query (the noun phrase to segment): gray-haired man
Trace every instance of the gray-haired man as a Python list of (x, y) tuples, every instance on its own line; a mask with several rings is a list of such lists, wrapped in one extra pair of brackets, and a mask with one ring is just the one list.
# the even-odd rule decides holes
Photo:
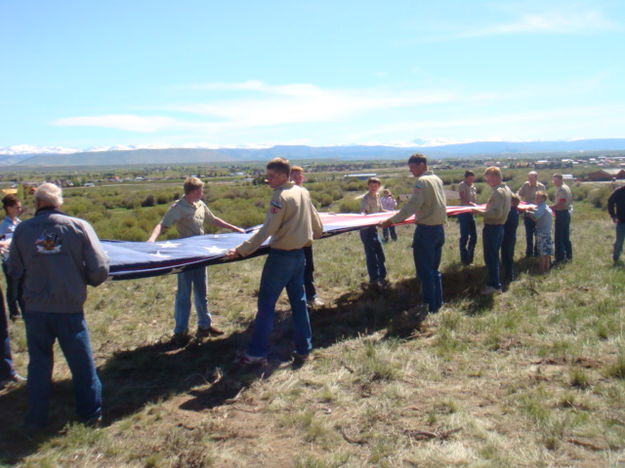
[(106, 280), (108, 273), (108, 260), (92, 227), (88, 222), (67, 215), (59, 210), (63, 202), (61, 189), (54, 184), (46, 183), (39, 186), (35, 192), (36, 213), (34, 217), (23, 222), (16, 229), (11, 242), (8, 270), (10, 275), (23, 281), (24, 318), (26, 329), (29, 357), (27, 390), (29, 406), (25, 425), (34, 429), (42, 428), (47, 422), (53, 364), (53, 343), (58, 340), (72, 374), (78, 418), (87, 422), (99, 421), (102, 409), (101, 384), (95, 368), (83, 307), (87, 294), (86, 285), (97, 286)]

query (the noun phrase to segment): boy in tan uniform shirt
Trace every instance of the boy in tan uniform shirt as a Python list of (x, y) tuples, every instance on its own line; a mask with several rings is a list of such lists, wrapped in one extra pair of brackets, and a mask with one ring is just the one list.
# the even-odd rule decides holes
[[(238, 227), (230, 224), (215, 216), (201, 199), (203, 195), (203, 182), (195, 177), (188, 177), (183, 186), (185, 195), (173, 204), (165, 214), (161, 222), (155, 226), (147, 242), (154, 242), (162, 232), (175, 224), (181, 238), (204, 234), (204, 223), (209, 223), (240, 233), (245, 232)], [(181, 272), (177, 276), (178, 287), (175, 299), (175, 313), (174, 342), (179, 345), (184, 345), (189, 340), (188, 325), (191, 306), (191, 294), (193, 290), (195, 308), (198, 318), (197, 336), (222, 335), (222, 331), (212, 325), (212, 319), (207, 306), (207, 282), (206, 267), (202, 266)]]
[(570, 238), (570, 227), (573, 195), (569, 187), (564, 182), (562, 174), (557, 173), (552, 176), (552, 181), (556, 187), (555, 202), (551, 207), (555, 214), (555, 230), (554, 234), (555, 256), (555, 265), (563, 262), (572, 260), (572, 244)]
[[(359, 230), (359, 234), (364, 247), (366, 264), (367, 269), (371, 286), (384, 286), (387, 273), (385, 265), (385, 257), (383, 248), (378, 233), (376, 225)], [(368, 179), (368, 192), (362, 197), (360, 205), (360, 213), (366, 215), (376, 213), (383, 211), (381, 204), (380, 197), (378, 192), (381, 186), (381, 181), (376, 177), (372, 177)]]
[(410, 199), (397, 214), (380, 224), (383, 228), (402, 221), (414, 213), (416, 226), (413, 243), (413, 253), (416, 271), (422, 285), (423, 300), (428, 306), (429, 312), (437, 312), (443, 304), (442, 275), (439, 269), (445, 237), (444, 228), (447, 219), (446, 204), (446, 198), (441, 179), (428, 170), (426, 157), (418, 153), (411, 156), (408, 161), (408, 165), (411, 172), (417, 179)]
[(484, 259), (488, 274), (488, 278), (487, 285), (482, 289), (481, 293), (485, 295), (501, 292), (502, 286), (500, 276), (500, 252), (503, 240), (504, 228), (511, 206), (511, 199), (512, 193), (506, 184), (502, 182), (502, 175), (501, 170), (497, 167), (493, 166), (486, 169), (484, 176), (487, 183), (492, 189), (492, 193), (488, 200), (484, 211), (474, 210), (475, 213), (484, 214), (483, 243)]
[[(460, 213), (457, 217), (460, 229), (459, 247), (461, 262), (464, 265), (469, 265), (473, 262), (474, 256), (474, 252), (477, 241), (477, 235), (475, 219), (472, 212)], [(474, 183), (475, 175), (473, 171), (467, 170), (464, 175), (464, 179), (458, 184), (458, 191), (460, 199), (460, 205), (467, 206), (475, 205), (477, 201), (477, 190)]]
[(304, 277), (305, 259), (303, 248), (312, 244), (313, 238), (319, 238), (323, 232), (321, 220), (311, 201), (308, 191), (289, 181), (291, 167), (288, 161), (282, 158), (275, 158), (268, 163), (266, 176), (270, 187), (274, 190), (268, 211), (263, 226), (249, 239), (227, 253), (225, 257), (230, 259), (252, 255), (270, 235), (270, 249), (262, 273), (258, 298), (258, 308), (253, 335), (246, 354), (242, 357), (240, 362), (246, 365), (258, 363), (264, 364), (269, 350), (269, 342), (272, 330), (276, 303), (282, 291), (286, 287), (293, 315), (296, 355), (296, 362), (304, 362), (312, 349), (312, 336), (303, 281)]
[[(530, 171), (528, 174), (528, 179), (518, 190), (517, 194), (522, 202), (533, 204), (535, 203), (536, 195), (537, 191), (545, 191), (545, 185), (538, 181), (538, 175), (536, 171)], [(526, 235), (526, 257), (538, 256), (536, 244), (534, 240), (534, 236), (536, 232), (536, 222), (528, 213), (524, 213), (524, 223)]]

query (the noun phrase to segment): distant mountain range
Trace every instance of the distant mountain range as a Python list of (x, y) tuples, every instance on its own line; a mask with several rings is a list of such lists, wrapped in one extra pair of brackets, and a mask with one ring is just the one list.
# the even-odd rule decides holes
[(142, 148), (135, 149), (126, 147), (101, 148), (89, 151), (80, 151), (63, 148), (39, 148), (22, 145), (0, 149), (0, 166), (52, 167), (59, 166), (112, 166), (166, 164), (194, 164), (226, 162), (264, 161), (280, 155), (295, 160), (320, 159), (360, 160), (370, 160), (381, 159), (386, 160), (407, 158), (413, 152), (420, 152), (435, 158), (456, 158), (460, 157), (473, 158), (499, 156), (515, 156), (529, 154), (562, 153), (576, 153), (606, 151), (625, 151), (625, 139), (588, 139), (571, 141), (495, 142), (477, 142), (431, 146), (398, 147), (394, 146), (330, 146), (324, 147), (302, 146), (277, 146), (266, 148)]

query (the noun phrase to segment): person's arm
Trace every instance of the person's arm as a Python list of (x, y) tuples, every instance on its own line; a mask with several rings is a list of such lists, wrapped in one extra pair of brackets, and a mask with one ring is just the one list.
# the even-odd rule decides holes
[[(7, 266), (7, 270), (10, 276), (14, 278), (18, 279), (22, 277), (24, 273), (24, 263), (20, 252), (17, 247), (19, 236), (19, 225), (15, 232), (9, 248), (9, 253)], [(18, 234), (18, 237), (15, 235)]]
[(400, 211), (390, 218), (380, 223), (380, 227), (387, 228), (393, 224), (401, 222), (413, 214), (416, 214), (417, 210), (422, 206), (424, 201), (423, 196), (423, 189), (419, 183), (417, 183), (414, 189), (411, 197), (405, 205), (400, 210)]
[(270, 206), (262, 226), (252, 237), (235, 248), (228, 251), (226, 255), (228, 259), (248, 256), (258, 249), (263, 242), (270, 236), (276, 233), (281, 225), (283, 220), (285, 211), (284, 202), (279, 196), (271, 201)]
[(483, 207), (476, 207), (472, 209), (472, 213), (478, 215), (484, 215), (491, 210), (492, 210), (492, 206), (494, 202), (494, 193), (491, 193), (486, 203)]
[(181, 211), (177, 206), (177, 202), (170, 206), (170, 207), (165, 214), (160, 223), (156, 225), (146, 242), (155, 242), (158, 237), (168, 229), (168, 228), (176, 223), (180, 217)]
[(162, 228), (162, 223), (158, 223), (153, 230), (146, 242), (155, 242), (156, 240), (160, 235), (162, 231), (164, 231), (163, 226)]
[(526, 209), (525, 213), (529, 215), (532, 220), (537, 221), (545, 211), (541, 211), (542, 209), (541, 207), (537, 207), (535, 208), (530, 208)]
[(202, 202), (205, 213), (205, 221), (210, 223), (216, 226), (227, 229), (237, 232), (241, 233), (245, 232), (244, 230), (227, 222), (213, 214), (206, 204)]
[(4, 237), (8, 232), (9, 234), (9, 226), (5, 218), (0, 224), (0, 236)]
[(107, 279), (109, 271), (109, 261), (94, 230), (89, 223), (84, 222), (85, 241), (83, 245), (83, 256), (85, 263), (85, 268), (87, 283), (92, 286), (98, 286)]
[(313, 235), (313, 239), (318, 239), (322, 237), (323, 231), (323, 225), (320, 217), (311, 200), (310, 204), (311, 214), (311, 219)]
[(228, 229), (234, 232), (243, 233), (245, 232), (245, 230), (229, 223), (218, 217), (214, 217), (212, 221), (212, 224), (222, 228)]
[(552, 210), (559, 210), (563, 209), (566, 203), (566, 196), (564, 196), (560, 193), (561, 191), (559, 188), (556, 192), (555, 196), (556, 198), (555, 202), (551, 207)]

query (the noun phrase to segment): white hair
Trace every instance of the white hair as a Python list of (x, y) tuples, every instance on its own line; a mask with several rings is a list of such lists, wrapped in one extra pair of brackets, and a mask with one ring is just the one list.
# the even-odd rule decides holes
[(536, 175), (536, 176), (538, 175), (537, 172), (532, 170), (532, 172), (531, 170), (528, 174), (528, 176)]
[(63, 200), (62, 189), (56, 185), (51, 183), (43, 183), (36, 188), (34, 195), (35, 199), (40, 201), (44, 206), (51, 206), (55, 208), (59, 208), (63, 204)]

